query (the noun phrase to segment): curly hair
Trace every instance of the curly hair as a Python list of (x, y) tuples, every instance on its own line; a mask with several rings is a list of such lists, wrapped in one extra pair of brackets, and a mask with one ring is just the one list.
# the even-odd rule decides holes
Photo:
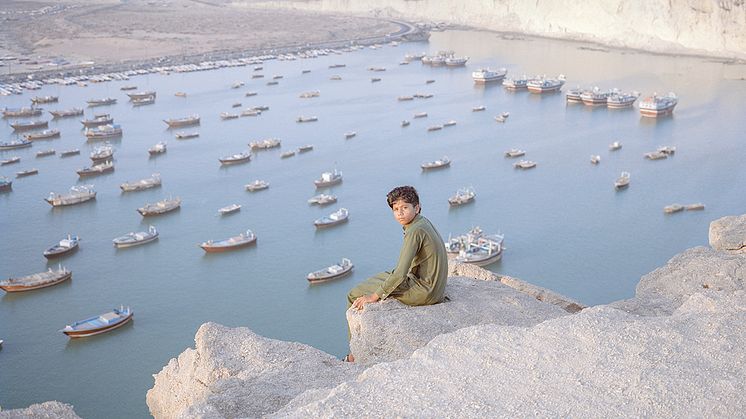
[(406, 202), (414, 206), (419, 205), (419, 197), (417, 192), (415, 188), (411, 186), (400, 186), (391, 190), (387, 195), (387, 202), (389, 206), (393, 209), (393, 205), (397, 200), (402, 199)]

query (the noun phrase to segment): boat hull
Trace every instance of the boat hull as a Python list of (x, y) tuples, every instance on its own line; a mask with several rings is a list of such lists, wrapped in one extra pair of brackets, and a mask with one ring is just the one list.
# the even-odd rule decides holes
[(44, 252), (44, 257), (48, 259), (51, 259), (63, 256), (69, 254), (70, 254), (78, 250), (79, 246), (77, 243), (74, 247), (69, 248), (62, 250), (51, 251), (49, 250)]
[(500, 260), (502, 256), (502, 250), (490, 256), (485, 258), (473, 259), (466, 259), (461, 262), (471, 264), (482, 267), (492, 264)]
[(643, 117), (649, 117), (653, 118), (671, 115), (674, 111), (675, 105), (666, 108), (658, 109), (646, 109), (640, 108), (640, 112)]
[(234, 250), (244, 248), (256, 243), (256, 238), (249, 241), (227, 246), (219, 246), (203, 244), (199, 246), (207, 253), (220, 253)]
[(132, 242), (128, 242), (120, 243), (114, 242), (114, 246), (118, 248), (125, 248), (132, 247), (149, 243), (158, 239), (158, 235), (150, 238), (139, 241)]
[(110, 331), (118, 328), (128, 323), (132, 318), (134, 314), (132, 311), (130, 314), (119, 322), (115, 324), (93, 329), (77, 331), (71, 331), (63, 330), (63, 334), (64, 333), (71, 338), (76, 338), (87, 337), (96, 335)]
[(67, 280), (71, 279), (72, 272), (68, 272), (68, 273), (53, 281), (47, 282), (42, 284), (25, 286), (27, 285), (0, 285), (0, 288), (7, 292), (21, 292), (44, 288), (56, 285), (61, 283)]
[(354, 270), (351, 266), (350, 268), (337, 274), (322, 277), (318, 278), (312, 278), (308, 277), (306, 278), (310, 284), (315, 284), (322, 283), (341, 278), (348, 275)]

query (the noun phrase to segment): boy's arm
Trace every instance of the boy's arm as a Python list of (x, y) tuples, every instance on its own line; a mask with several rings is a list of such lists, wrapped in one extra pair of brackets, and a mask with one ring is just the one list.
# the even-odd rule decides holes
[(396, 267), (387, 280), (380, 285), (375, 294), (382, 300), (389, 296), (406, 278), (413, 260), (421, 248), (424, 234), (421, 230), (411, 231), (411, 234), (406, 234), (402, 245), (398, 262)]

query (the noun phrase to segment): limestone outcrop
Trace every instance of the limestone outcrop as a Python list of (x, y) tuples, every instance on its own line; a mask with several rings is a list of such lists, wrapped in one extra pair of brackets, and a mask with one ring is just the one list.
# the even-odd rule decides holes
[(7, 410), (0, 411), (0, 419), (81, 419), (74, 411), (73, 406), (56, 401), (49, 401), (47, 402), (31, 405), (27, 408)]
[(729, 252), (746, 253), (746, 225), (746, 214), (739, 216), (732, 216), (724, 217), (714, 221), (710, 224), (709, 235), (709, 242), (711, 247), (716, 250), (720, 250)]

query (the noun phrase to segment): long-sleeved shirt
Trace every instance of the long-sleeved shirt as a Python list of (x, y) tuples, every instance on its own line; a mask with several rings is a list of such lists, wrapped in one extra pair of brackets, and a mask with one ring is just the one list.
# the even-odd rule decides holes
[(408, 278), (417, 284), (413, 287), (409, 286), (408, 294), (414, 293), (417, 295), (409, 295), (407, 299), (422, 305), (439, 303), (443, 299), (447, 278), (448, 265), (444, 244), (440, 235), (428, 219), (418, 214), (411, 223), (404, 226), (404, 240), (401, 248), (398, 262), (396, 267), (386, 280), (380, 285), (376, 293), (381, 299), (385, 299), (400, 285)]

